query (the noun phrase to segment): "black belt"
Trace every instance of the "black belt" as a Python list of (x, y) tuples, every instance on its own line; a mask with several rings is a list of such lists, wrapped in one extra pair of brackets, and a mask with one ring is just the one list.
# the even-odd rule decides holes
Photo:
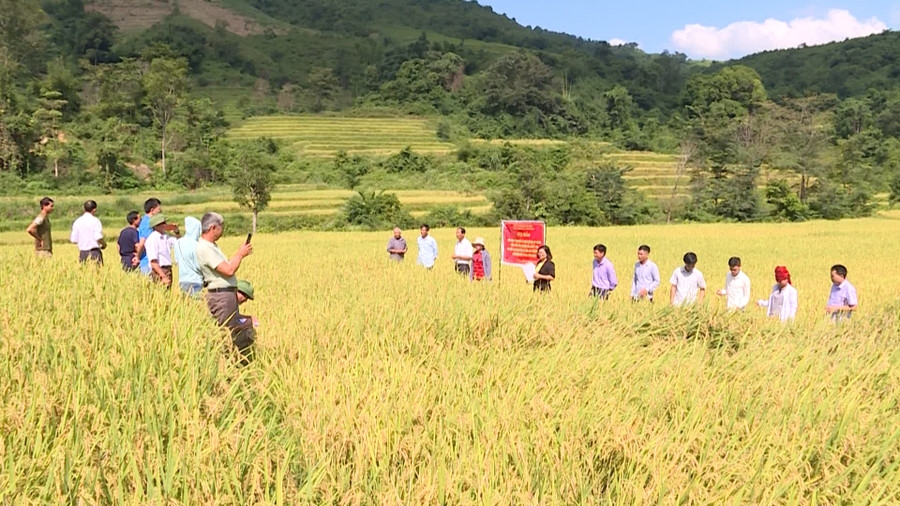
[(101, 251), (101, 248), (91, 248), (93, 249), (86, 250), (82, 250), (82, 252), (86, 252)]
[(237, 288), (235, 287), (227, 287), (225, 288), (207, 289), (208, 294), (209, 293), (214, 293), (233, 292), (237, 292)]

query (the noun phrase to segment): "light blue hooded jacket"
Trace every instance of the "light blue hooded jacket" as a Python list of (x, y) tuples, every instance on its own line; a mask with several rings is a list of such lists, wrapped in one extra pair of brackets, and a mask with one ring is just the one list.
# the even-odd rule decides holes
[(178, 265), (179, 279), (179, 283), (185, 283), (202, 284), (203, 280), (196, 254), (196, 250), (201, 233), (201, 223), (198, 219), (191, 217), (185, 217), (185, 235), (176, 241), (174, 250), (175, 256), (175, 260)]

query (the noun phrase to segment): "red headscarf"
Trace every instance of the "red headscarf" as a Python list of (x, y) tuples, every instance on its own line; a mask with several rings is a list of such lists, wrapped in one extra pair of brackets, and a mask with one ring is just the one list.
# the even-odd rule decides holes
[(792, 283), (790, 274), (788, 270), (785, 266), (779, 266), (775, 268), (775, 276), (776, 282), (780, 282), (786, 279), (790, 285)]

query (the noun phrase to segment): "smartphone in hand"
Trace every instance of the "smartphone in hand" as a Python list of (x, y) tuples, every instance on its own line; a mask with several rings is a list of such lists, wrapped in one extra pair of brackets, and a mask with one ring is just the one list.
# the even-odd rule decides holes
[(251, 233), (249, 233), (246, 239), (245, 244), (250, 244), (253, 234)]

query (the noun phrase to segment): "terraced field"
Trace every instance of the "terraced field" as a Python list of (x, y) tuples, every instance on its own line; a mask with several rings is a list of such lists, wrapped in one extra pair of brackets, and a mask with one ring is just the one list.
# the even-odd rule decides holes
[[(152, 196), (162, 199), (165, 214), (180, 222), (186, 215), (198, 217), (208, 211), (216, 211), (227, 215), (248, 214), (232, 201), (230, 193), (223, 189), (218, 189), (194, 193), (172, 193), (160, 192), (144, 193), (127, 196), (90, 196), (98, 202), (98, 213), (108, 234), (117, 231), (126, 224), (124, 218), (130, 210), (140, 210), (144, 200)], [(348, 190), (320, 189), (310, 185), (283, 185), (278, 188), (264, 215), (292, 216), (328, 216), (340, 212), (346, 200), (356, 193)], [(492, 205), (485, 195), (433, 190), (388, 190), (397, 195), (402, 205), (413, 217), (422, 217), (437, 206), (450, 205), (479, 214), (487, 213)], [(36, 197), (1, 197), (0, 202), (0, 230), (24, 230), (35, 213)], [(71, 227), (71, 222), (81, 214), (81, 206), (86, 197), (55, 196), (56, 208), (52, 219), (60, 231)]]
[(267, 116), (250, 118), (229, 132), (229, 138), (246, 139), (267, 137), (284, 141), (294, 148), (298, 154), (317, 157), (329, 157), (341, 150), (351, 153), (369, 155), (387, 155), (409, 147), (418, 153), (435, 154), (448, 154), (456, 149), (453, 144), (439, 140), (436, 135), (434, 126), (427, 119), (415, 118), (364, 118), (295, 115), (291, 116)]

